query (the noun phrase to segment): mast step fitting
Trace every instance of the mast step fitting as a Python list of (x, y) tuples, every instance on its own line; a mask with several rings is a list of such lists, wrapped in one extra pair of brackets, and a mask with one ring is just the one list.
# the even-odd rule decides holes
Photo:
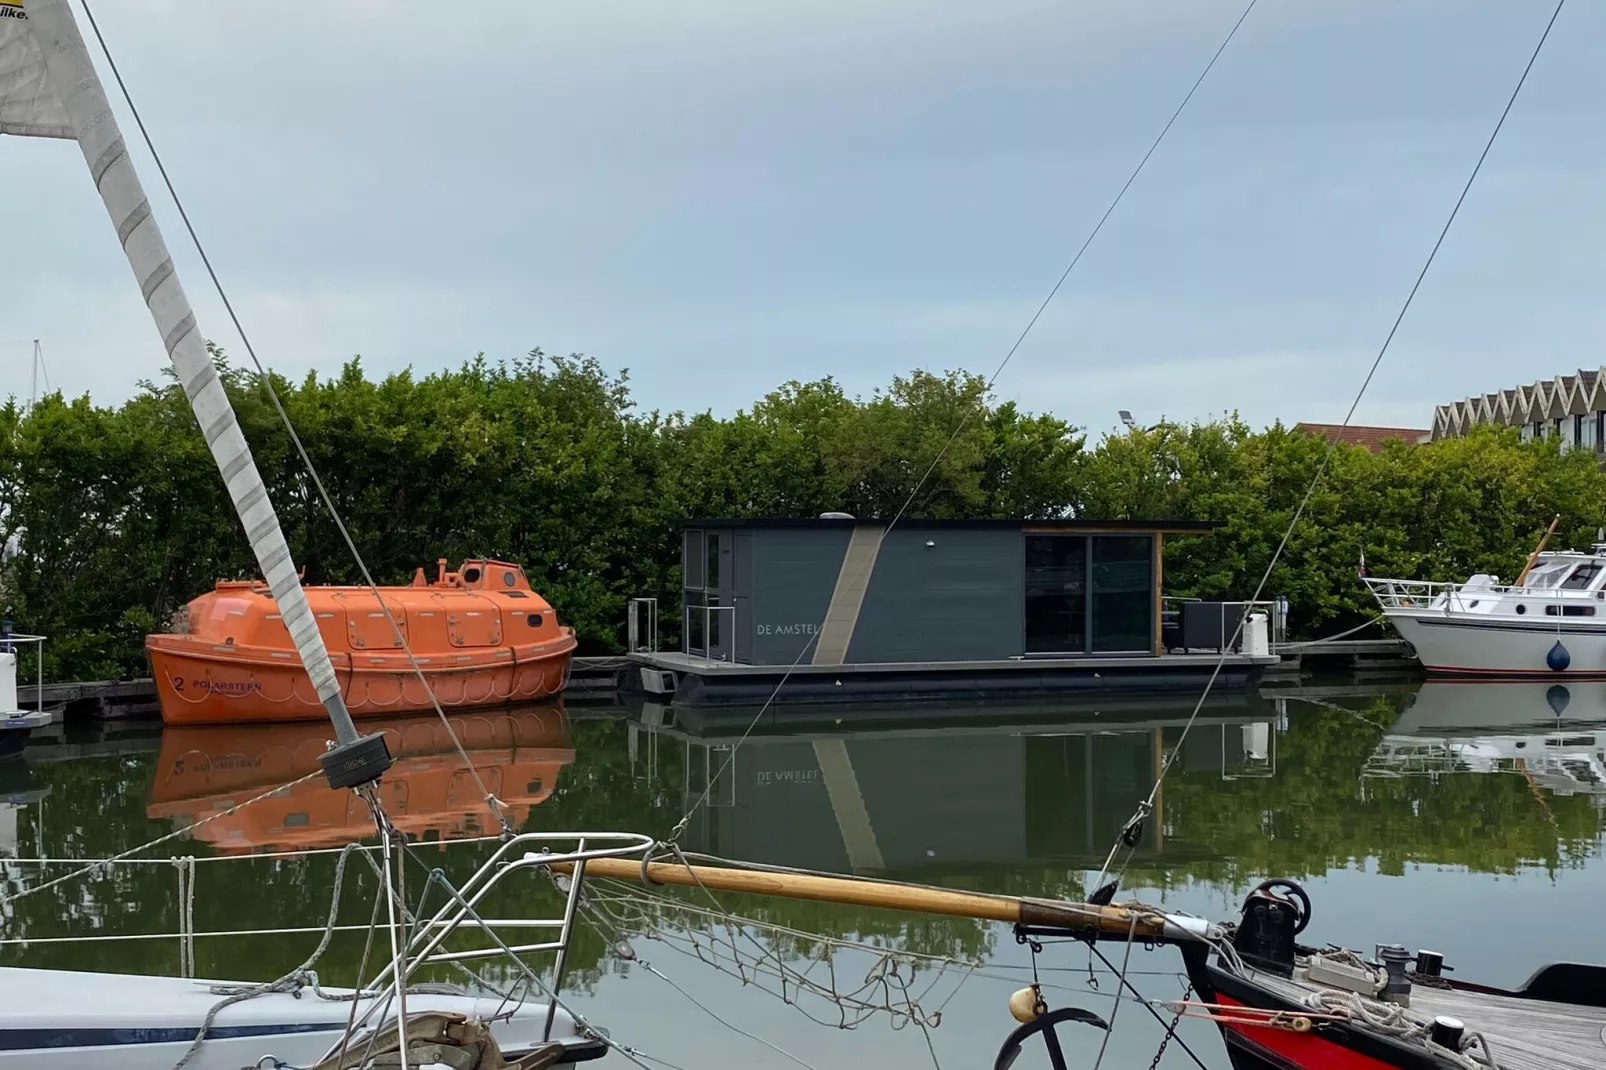
[(393, 764), (383, 733), (358, 737), (351, 742), (331, 747), (318, 757), (326, 780), (331, 788), (356, 788), (376, 780)]

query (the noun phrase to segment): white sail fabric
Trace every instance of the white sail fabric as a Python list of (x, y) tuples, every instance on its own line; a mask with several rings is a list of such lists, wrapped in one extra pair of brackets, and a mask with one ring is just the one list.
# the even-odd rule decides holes
[[(68, 123), (76, 137), (160, 335), (194, 411), (287, 628), (316, 691), (330, 713), (342, 744), (356, 738), (331, 661), (304, 593), (274, 509), (211, 358), (131, 160), (112, 111), (66, 0), (26, 0), (28, 18), (5, 20), (31, 37)], [(5, 0), (4, 7), (16, 7), (16, 0)]]
[(50, 86), (44, 61), (33, 35), (29, 32), (27, 15), (20, 0), (0, 0), (0, 134), (69, 138), (74, 135), (65, 110)]

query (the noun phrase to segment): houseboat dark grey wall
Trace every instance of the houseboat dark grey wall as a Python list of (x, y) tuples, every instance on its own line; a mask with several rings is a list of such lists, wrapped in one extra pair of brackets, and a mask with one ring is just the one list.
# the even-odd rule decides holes
[(1212, 523), (1191, 521), (904, 520), (895, 526), (829, 513), (812, 519), (706, 519), (683, 524), (683, 585), (680, 604), (665, 611), (681, 620), (682, 650), (632, 647), (644, 691), (681, 705), (943, 699), (1199, 689), (1222, 667), (1215, 686), (1227, 689), (1247, 686), (1273, 658), (1264, 653), (1168, 651), (1163, 637), (1162, 590), (1166, 539), (1211, 530)]
[(854, 664), (999, 660), (1031, 656), (1161, 655), (1160, 600), (1165, 536), (1206, 531), (1212, 526), (1202, 522), (984, 521), (902, 521), (889, 532), (885, 524), (842, 519), (702, 520), (685, 524), (682, 615), (688, 652), (749, 665)]

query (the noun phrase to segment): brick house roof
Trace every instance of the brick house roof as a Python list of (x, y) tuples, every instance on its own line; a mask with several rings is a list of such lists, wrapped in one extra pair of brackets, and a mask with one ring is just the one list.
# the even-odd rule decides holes
[(1425, 440), (1430, 434), (1428, 429), (1311, 423), (1300, 423), (1295, 425), (1294, 430), (1322, 437), (1331, 442), (1336, 440), (1346, 445), (1361, 446), (1374, 453), (1380, 452), (1386, 440), (1397, 439), (1408, 445), (1414, 445)]

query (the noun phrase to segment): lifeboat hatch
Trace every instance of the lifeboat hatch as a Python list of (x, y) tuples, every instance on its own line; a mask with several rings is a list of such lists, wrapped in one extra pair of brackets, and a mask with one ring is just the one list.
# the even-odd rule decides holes
[(346, 595), (342, 593), (335, 596), (344, 603), (346, 621), (347, 641), (351, 650), (390, 650), (402, 648), (408, 636), (407, 613), (399, 602), (386, 598), (383, 603), (369, 594)]

